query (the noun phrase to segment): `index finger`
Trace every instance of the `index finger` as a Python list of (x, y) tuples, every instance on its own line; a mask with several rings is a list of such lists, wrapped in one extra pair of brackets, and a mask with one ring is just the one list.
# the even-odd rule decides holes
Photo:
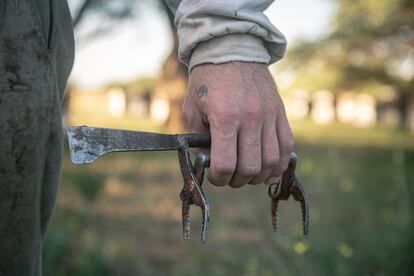
[(210, 168), (207, 177), (213, 185), (222, 186), (229, 184), (235, 171), (237, 163), (237, 141), (238, 129), (234, 123), (230, 124), (218, 124), (210, 123), (211, 140), (211, 144), (210, 159), (211, 157)]

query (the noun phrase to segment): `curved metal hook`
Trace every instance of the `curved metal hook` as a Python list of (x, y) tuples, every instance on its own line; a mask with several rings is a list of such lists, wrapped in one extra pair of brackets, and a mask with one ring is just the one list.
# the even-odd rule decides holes
[(202, 220), (201, 239), (202, 243), (206, 243), (208, 235), (209, 211), (209, 206), (208, 201), (201, 187), (204, 176), (204, 168), (209, 165), (209, 157), (206, 155), (201, 155), (196, 157), (195, 165), (192, 164), (188, 144), (186, 140), (182, 139), (180, 142), (181, 146), (178, 152), (180, 167), (184, 182), (183, 188), (180, 194), (180, 197), (182, 201), (182, 209), (183, 233), (184, 239), (189, 239), (190, 235), (190, 218), (189, 213), (190, 205), (193, 204), (200, 207), (202, 211)]

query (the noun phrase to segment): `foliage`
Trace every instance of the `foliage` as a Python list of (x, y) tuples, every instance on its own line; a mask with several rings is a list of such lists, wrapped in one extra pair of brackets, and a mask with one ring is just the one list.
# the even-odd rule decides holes
[(356, 1), (348, 0), (338, 0), (338, 10), (334, 20), (331, 32), (327, 37), (318, 41), (302, 41), (290, 50), (288, 58), (289, 64), (295, 67), (298, 72), (298, 81), (293, 85), (314, 89), (316, 80), (320, 89), (329, 89), (335, 92), (351, 89), (358, 91), (360, 86), (367, 82), (392, 85), (400, 93), (404, 95), (413, 92), (412, 88), (414, 84), (414, 54), (413, 50), (414, 42), (414, 8), (413, 1), (403, 0), (385, 0), (381, 1), (369, 0)]
[(137, 92), (140, 93), (145, 93), (149, 91), (153, 91), (156, 86), (158, 79), (149, 77), (142, 77), (133, 81), (127, 85), (126, 89), (126, 93), (132, 93), (136, 94)]
[(87, 212), (66, 211), (60, 210), (64, 215), (64, 223), (58, 221), (52, 224), (48, 231), (47, 240), (44, 245), (43, 268), (44, 275), (62, 276), (67, 275), (80, 275), (84, 276), (95, 275), (111, 275), (108, 261), (104, 259), (101, 248), (96, 244), (91, 245), (88, 236), (88, 223)]
[[(73, 20), (78, 45), (80, 42), (88, 42), (102, 35), (107, 35), (116, 27), (126, 20), (130, 20), (139, 17), (142, 11), (152, 6), (159, 9), (163, 12), (167, 12), (166, 7), (161, 0), (154, 1), (146, 0), (123, 0), (119, 1), (103, 0), (68, 0), (70, 7), (71, 7)], [(88, 22), (94, 22), (93, 26)]]
[(104, 181), (103, 177), (98, 174), (91, 174), (87, 171), (79, 170), (77, 174), (69, 175), (66, 176), (68, 180), (72, 183), (72, 185), (83, 198), (88, 201), (93, 201), (99, 194), (104, 187)]

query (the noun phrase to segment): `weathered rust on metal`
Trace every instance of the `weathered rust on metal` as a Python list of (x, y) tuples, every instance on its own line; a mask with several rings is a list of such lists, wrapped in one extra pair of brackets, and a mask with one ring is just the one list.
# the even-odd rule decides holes
[(297, 158), (296, 154), (292, 153), (289, 163), (288, 167), (281, 177), (276, 183), (272, 183), (268, 188), (268, 193), (271, 198), (271, 211), (272, 223), (274, 231), (278, 231), (278, 204), (280, 200), (288, 200), (291, 195), (295, 200), (300, 202), (302, 215), (303, 231), (304, 235), (307, 235), (309, 231), (309, 204), (308, 199), (304, 190), (300, 182), (295, 173)]
[(184, 239), (190, 239), (190, 217), (189, 213), (191, 204), (200, 207), (202, 214), (201, 241), (203, 243), (207, 243), (209, 218), (209, 206), (208, 201), (203, 191), (202, 186), (204, 175), (204, 169), (209, 166), (210, 159), (208, 154), (200, 153), (197, 155), (193, 166), (190, 157), (190, 152), (186, 139), (180, 139), (182, 147), (178, 151), (179, 162), (182, 176), (183, 176), (184, 184), (180, 196), (182, 203), (182, 211), (183, 233)]
[(159, 151), (178, 150), (181, 146), (180, 139), (186, 140), (189, 147), (209, 148), (211, 141), (210, 134), (177, 134), (173, 135), (156, 133), (115, 129), (99, 128), (83, 126), (70, 126), (67, 131), (71, 157), (73, 163), (80, 164), (92, 163), (99, 157), (107, 153), (112, 152), (139, 151)]

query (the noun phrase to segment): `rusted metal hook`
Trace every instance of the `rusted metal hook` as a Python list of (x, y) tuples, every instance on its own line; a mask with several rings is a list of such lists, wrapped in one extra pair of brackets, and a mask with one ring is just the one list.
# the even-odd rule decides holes
[(295, 200), (300, 202), (302, 215), (303, 231), (304, 235), (307, 235), (309, 231), (309, 204), (308, 199), (304, 190), (300, 182), (295, 173), (297, 158), (296, 154), (292, 153), (289, 163), (288, 167), (281, 177), (276, 182), (269, 185), (268, 190), (268, 194), (271, 199), (271, 211), (272, 223), (274, 231), (278, 231), (278, 204), (280, 200), (288, 200), (291, 194)]
[(203, 244), (207, 242), (208, 235), (209, 213), (209, 206), (208, 201), (203, 191), (202, 186), (204, 175), (204, 169), (210, 165), (210, 159), (208, 154), (200, 153), (197, 155), (193, 166), (190, 156), (190, 151), (186, 140), (182, 139), (180, 142), (181, 146), (178, 152), (180, 167), (184, 182), (180, 196), (182, 203), (183, 239), (190, 239), (190, 205), (195, 205), (201, 208), (202, 214), (201, 241)]

